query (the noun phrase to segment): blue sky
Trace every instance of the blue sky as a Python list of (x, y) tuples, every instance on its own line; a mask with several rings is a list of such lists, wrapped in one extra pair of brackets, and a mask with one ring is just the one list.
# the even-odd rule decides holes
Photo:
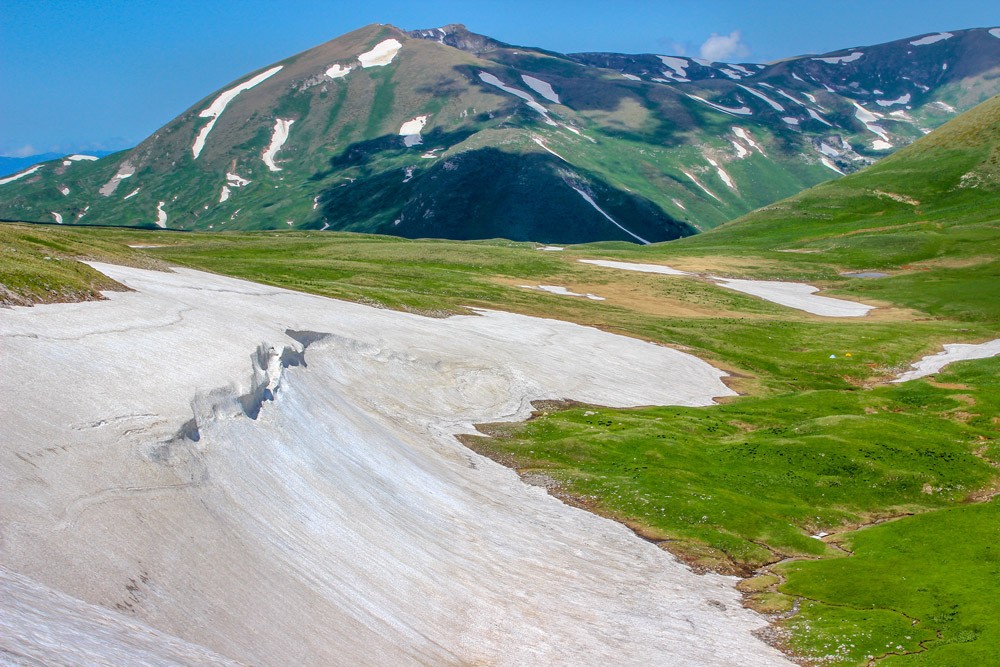
[(132, 146), (206, 95), (248, 72), (370, 23), (390, 23), (406, 29), (427, 28), (455, 22), (503, 41), (564, 52), (607, 51), (699, 55), (704, 48), (726, 60), (763, 62), (790, 56), (882, 42), (927, 32), (1000, 25), (1000, 3), (995, 0), (793, 0), (658, 0), (506, 0), (487, 2), (444, 0), (285, 0), (4, 0), (0, 24), (0, 155), (22, 155), (51, 151), (122, 148)]

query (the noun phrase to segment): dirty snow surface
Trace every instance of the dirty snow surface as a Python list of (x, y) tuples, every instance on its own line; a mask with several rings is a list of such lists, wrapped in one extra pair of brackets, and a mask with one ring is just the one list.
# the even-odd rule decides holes
[[(732, 578), (694, 574), (665, 552), (613, 522), (565, 505), (509, 470), (466, 449), (452, 437), (479, 422), (527, 417), (532, 399), (565, 398), (605, 405), (707, 405), (716, 396), (731, 395), (718, 370), (680, 351), (563, 322), (497, 312), (436, 319), (331, 300), (188, 270), (167, 273), (98, 264), (94, 266), (135, 291), (110, 293), (105, 301), (0, 310), (0, 358), (3, 388), (0, 526), (5, 527), (0, 566), (79, 601), (0, 597), (0, 616), (7, 625), (29, 625), (41, 615), (65, 637), (80, 623), (66, 607), (85, 604), (124, 609), (138, 629), (115, 617), (102, 621), (110, 632), (142, 633), (144, 626), (240, 663), (260, 665), (451, 664), (531, 665), (791, 665), (752, 634), (765, 620), (743, 608)], [(33, 632), (2, 636), (4, 651), (38, 656), (42, 664), (58, 663), (62, 640)]]
[(900, 375), (894, 382), (898, 383), (920, 378), (935, 374), (949, 364), (959, 361), (988, 358), (1000, 355), (1000, 338), (980, 344), (944, 344), (944, 351), (934, 355), (928, 355), (912, 365), (912, 369)]

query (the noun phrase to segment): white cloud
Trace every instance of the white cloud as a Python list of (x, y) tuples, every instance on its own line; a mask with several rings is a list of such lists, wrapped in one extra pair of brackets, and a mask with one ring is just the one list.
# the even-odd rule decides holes
[(714, 33), (700, 46), (700, 57), (713, 62), (726, 62), (734, 58), (741, 58), (747, 56), (750, 52), (748, 47), (743, 43), (741, 31), (737, 30), (727, 35), (721, 35)]

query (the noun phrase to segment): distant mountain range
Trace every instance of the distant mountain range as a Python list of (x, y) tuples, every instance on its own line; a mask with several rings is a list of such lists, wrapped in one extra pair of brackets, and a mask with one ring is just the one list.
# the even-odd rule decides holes
[(371, 25), (252, 73), (209, 95), (131, 150), (100, 161), (57, 160), (0, 180), (0, 218), (198, 229), (329, 229), (459, 239), (498, 237), (560, 243), (612, 240), (655, 242), (693, 234), (878, 160), (1000, 91), (1000, 28), (985, 28), (917, 36), (889, 43), (793, 58), (770, 64), (714, 63), (678, 56), (599, 53), (565, 54), (506, 44), (456, 25), (408, 32), (386, 25)]

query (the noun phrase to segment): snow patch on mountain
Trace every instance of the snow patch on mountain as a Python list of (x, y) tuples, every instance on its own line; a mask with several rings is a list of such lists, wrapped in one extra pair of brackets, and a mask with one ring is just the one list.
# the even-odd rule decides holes
[(622, 73), (622, 76), (627, 79), (635, 81), (641, 81), (641, 78), (635, 75), (627, 73)]
[(732, 178), (718, 163), (718, 162), (711, 158), (707, 158), (707, 160), (711, 166), (715, 168), (721, 180), (732, 190), (738, 190)]
[(790, 126), (795, 127), (799, 126), (799, 120), (794, 117), (782, 117), (781, 120)]
[(234, 87), (221, 93), (208, 107), (199, 113), (199, 117), (211, 119), (208, 124), (201, 129), (192, 146), (193, 159), (198, 159), (208, 137), (219, 117), (224, 111), (230, 102), (243, 92), (251, 89), (280, 71), (284, 67), (279, 65), (269, 69)]
[(350, 66), (344, 67), (339, 64), (334, 64), (325, 71), (325, 75), (330, 78), (333, 79), (341, 78), (349, 74), (352, 69)]
[(844, 64), (854, 62), (864, 56), (864, 52), (856, 51), (847, 55), (831, 57), (816, 57), (811, 59), (815, 61), (819, 61), (830, 64)]
[(63, 224), (63, 217), (60, 213), (56, 212), (51, 212), (51, 214), (57, 224)]
[(856, 108), (855, 117), (871, 132), (879, 137), (883, 141), (888, 142), (888, 135), (885, 129), (880, 126), (875, 122), (880, 118), (875, 114), (861, 106), (856, 102), (852, 102)]
[(70, 194), (70, 188), (64, 185), (61, 185), (57, 187), (59, 191), (62, 195), (67, 196)]
[(235, 173), (231, 172), (226, 173), (227, 184), (232, 187), (244, 187), (252, 182), (244, 178)]
[(955, 37), (952, 33), (945, 32), (926, 36), (917, 40), (911, 41), (909, 45), (918, 46), (929, 45)]
[(763, 100), (775, 110), (783, 113), (786, 109), (779, 103), (773, 100), (763, 93), (747, 86), (741, 84), (739, 87), (745, 90), (755, 96)]
[(1000, 39), (1000, 28), (993, 28), (989, 30), (988, 29), (988, 33), (994, 37)]
[(548, 116), (548, 110), (543, 106), (535, 101), (533, 97), (528, 93), (519, 89), (507, 85), (494, 75), (486, 72), (479, 72), (478, 76), (484, 82), (498, 88), (503, 91), (516, 96), (524, 100), (529, 107), (544, 117), (546, 123), (553, 126), (558, 125)]
[(138, 194), (138, 193), (141, 189), (141, 187), (137, 187), (131, 192), (124, 197), (123, 196), (123, 201), (127, 200), (133, 197)]
[(912, 97), (910, 93), (906, 93), (895, 99), (891, 100), (876, 100), (876, 102), (879, 106), (886, 107), (896, 105), (905, 105), (910, 103)]
[(672, 69), (676, 76), (680, 78), (687, 78), (687, 73), (686, 69), (689, 65), (689, 63), (685, 58), (659, 55), (658, 57), (664, 65)]
[(277, 118), (272, 133), (270, 144), (265, 150), (262, 155), (262, 159), (270, 171), (275, 172), (283, 170), (275, 164), (274, 159), (277, 153), (288, 139), (290, 127), (295, 121), (291, 119), (283, 119)]
[(422, 115), (405, 122), (400, 127), (398, 134), (403, 137), (405, 146), (411, 147), (422, 143), (421, 131), (426, 125), (429, 115)]
[(222, 187), (220, 194), (219, 203), (222, 203), (226, 201), (230, 198), (231, 191), (228, 185)]
[(66, 160), (73, 162), (76, 161), (95, 161), (99, 159), (98, 157), (84, 154), (72, 154), (74, 155), (67, 156)]
[(597, 211), (617, 227), (642, 243), (648, 245), (650, 242), (627, 229), (615, 220), (596, 203), (592, 197), (583, 190), (575, 186), (571, 186), (575, 191)]
[(732, 115), (740, 115), (749, 116), (753, 114), (752, 110), (745, 106), (738, 108), (725, 107), (725, 106), (715, 103), (693, 94), (686, 94), (690, 98), (699, 101), (719, 111)]
[(373, 49), (358, 56), (358, 58), (363, 68), (383, 66), (390, 64), (401, 49), (402, 45), (397, 39), (387, 39), (377, 44)]
[(6, 184), (20, 179), (35, 173), (43, 167), (43, 165), (36, 165), (28, 169), (8, 177), (0, 179), (0, 185)]
[(881, 139), (877, 139), (872, 143), (871, 147), (875, 150), (888, 150), (893, 148), (893, 144)]
[(542, 138), (536, 135), (531, 138), (534, 142), (546, 151), (562, 160), (568, 163), (568, 161), (562, 156), (547, 146)]
[(550, 84), (534, 77), (526, 75), (522, 75), (522, 79), (531, 89), (544, 98), (554, 103), (559, 104), (561, 100)]
[(122, 180), (132, 177), (135, 172), (135, 168), (128, 159), (120, 165), (119, 169), (113, 177), (99, 189), (99, 194), (106, 197), (113, 194)]
[(157, 218), (155, 222), (156, 225), (161, 228), (166, 228), (167, 218), (168, 220), (167, 214), (163, 208), (166, 202), (160, 201), (157, 207)]
[(732, 130), (737, 137), (747, 143), (749, 147), (758, 151), (761, 155), (766, 156), (765, 152), (759, 144), (753, 139), (751, 134), (746, 129), (739, 127), (733, 127)]
[(828, 121), (815, 111), (811, 108), (807, 108), (807, 112), (811, 118), (820, 122), (830, 127), (833, 127), (833, 124)]
[(719, 68), (719, 71), (726, 75), (728, 77), (734, 80), (740, 80), (744, 77), (740, 73), (728, 68)]

